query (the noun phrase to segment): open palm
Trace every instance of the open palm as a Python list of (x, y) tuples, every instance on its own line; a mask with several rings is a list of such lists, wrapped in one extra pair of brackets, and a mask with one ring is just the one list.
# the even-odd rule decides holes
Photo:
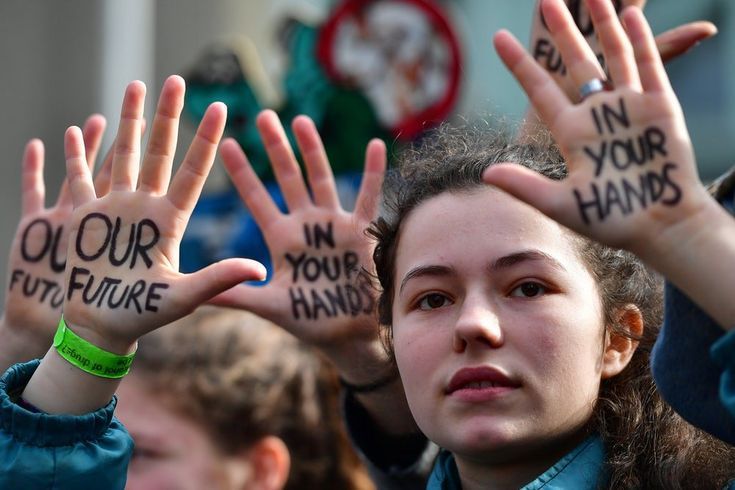
[(126, 91), (111, 165), (110, 190), (103, 198), (96, 195), (87, 164), (79, 128), (70, 128), (66, 135), (67, 174), (74, 207), (71, 222), (65, 281), (66, 291), (64, 314), (71, 329), (91, 343), (113, 352), (126, 353), (140, 336), (191, 312), (201, 303), (242, 281), (263, 278), (265, 270), (257, 262), (241, 259), (223, 261), (186, 276), (178, 272), (180, 241), (213, 161), (226, 119), (226, 107), (220, 103), (212, 104), (203, 118), (192, 143), (178, 171), (171, 177), (180, 113), (183, 106), (184, 82), (180, 77), (172, 76), (164, 84), (153, 124), (149, 143), (140, 166), (140, 136), (145, 88), (141, 82), (131, 82)]
[(288, 207), (289, 213), (281, 213), (235, 141), (229, 139), (222, 144), (221, 154), (227, 169), (241, 196), (261, 229), (270, 252), (274, 268), (272, 280), (264, 287), (240, 286), (217, 297), (215, 303), (247, 309), (284, 327), (303, 340), (322, 346), (338, 343), (348, 338), (376, 335), (375, 294), (368, 276), (361, 271), (370, 263), (373, 245), (364, 232), (376, 212), (379, 192), (385, 167), (385, 146), (378, 140), (371, 141), (366, 151), (365, 173), (354, 213), (346, 212), (340, 205), (332, 172), (323, 146), (313, 122), (305, 116), (296, 117), (293, 128), (307, 172), (312, 198), (278, 117), (271, 111), (265, 111), (257, 118), (257, 125)]
[[(623, 12), (624, 30), (610, 0), (589, 0), (587, 4), (607, 62), (610, 89), (595, 93), (579, 103), (570, 100), (545, 69), (538, 64), (509, 32), (501, 31), (496, 35), (495, 42), (498, 53), (527, 93), (534, 108), (551, 131), (568, 164), (569, 176), (563, 181), (553, 182), (531, 171), (514, 166), (501, 165), (486, 171), (485, 180), (527, 202), (568, 227), (612, 246), (635, 249), (634, 239), (642, 234), (657, 240), (664, 231), (683, 216), (696, 214), (708, 199), (698, 180), (695, 160), (682, 112), (665, 72), (650, 29), (639, 7), (629, 7)], [(566, 63), (570, 79), (577, 88), (591, 80), (606, 80), (606, 75), (563, 2), (559, 0), (543, 0), (542, 7), (549, 30)]]

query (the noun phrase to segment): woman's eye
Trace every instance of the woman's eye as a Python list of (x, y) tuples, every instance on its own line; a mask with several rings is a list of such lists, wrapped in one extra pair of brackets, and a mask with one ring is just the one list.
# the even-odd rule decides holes
[(511, 293), (511, 297), (534, 297), (539, 296), (543, 294), (547, 291), (546, 287), (536, 282), (525, 282), (513, 289)]
[(418, 305), (420, 310), (430, 310), (442, 307), (450, 304), (450, 300), (445, 296), (441, 294), (436, 293), (432, 293), (425, 296), (421, 299)]
[(156, 459), (162, 456), (156, 451), (141, 447), (135, 446), (132, 455), (133, 459), (141, 460), (142, 459)]

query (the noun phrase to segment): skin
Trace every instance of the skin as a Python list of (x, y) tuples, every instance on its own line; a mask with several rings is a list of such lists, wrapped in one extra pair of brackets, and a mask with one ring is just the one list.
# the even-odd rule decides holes
[(232, 481), (234, 476), (229, 470), (236, 463), (243, 474), (248, 475), (252, 471), (246, 459), (237, 460), (224, 455), (214, 444), (203, 428), (171, 408), (171, 403), (164, 403), (160, 396), (153, 395), (139, 376), (131, 375), (121, 383), (118, 393), (119, 400), (115, 414), (130, 433), (135, 443), (135, 447), (129, 468), (126, 487), (130, 490), (191, 490), (204, 488), (217, 489), (235, 488)]
[[(655, 39), (656, 47), (663, 62), (668, 62), (686, 53), (695, 47), (701, 42), (717, 34), (717, 29), (712, 23), (705, 21), (698, 21), (681, 25), (658, 35)], [(531, 26), (531, 33), (528, 52), (535, 53), (538, 41), (546, 41), (552, 44), (553, 48), (546, 48), (546, 53), (553, 52), (552, 58), (555, 64), (560, 54), (556, 50), (556, 44), (548, 28), (544, 26), (542, 19), (542, 9), (543, 1), (539, 0), (535, 5)], [(527, 137), (532, 141), (538, 135), (539, 131), (543, 131), (543, 121), (540, 121), (534, 106), (530, 105), (519, 134), (520, 139)], [(579, 87), (572, 78), (569, 70), (548, 73), (553, 80), (571, 100), (578, 100), (578, 93)], [(584, 40), (598, 58), (603, 57), (603, 50), (596, 32), (587, 32)], [(580, 20), (586, 30), (589, 26), (590, 18), (586, 2), (581, 2), (579, 7)], [(646, 5), (646, 0), (621, 0), (619, 4), (622, 10), (627, 7), (634, 6), (642, 9)], [(546, 57), (541, 54), (541, 62), (546, 61)]]
[[(342, 276), (335, 282), (323, 276), (316, 282), (311, 283), (303, 280), (303, 274), (294, 282), (294, 267), (284, 258), (286, 254), (326, 257), (342, 257), (347, 251), (358, 255), (361, 267), (370, 270), (374, 243), (366, 238), (364, 231), (376, 215), (381, 186), (386, 165), (386, 148), (381, 140), (373, 140), (366, 146), (364, 175), (353, 212), (345, 211), (340, 204), (333, 174), (316, 127), (309, 117), (299, 116), (293, 120), (292, 125), (306, 172), (304, 177), (277, 114), (267, 109), (259, 115), (256, 122), (280, 188), (287, 203), (288, 214), (280, 211), (253, 170), (238, 144), (230, 138), (223, 142), (220, 153), (225, 166), (240, 195), (262, 231), (274, 265), (270, 282), (264, 287), (238, 286), (216, 297), (211, 303), (248, 310), (281, 326), (302, 341), (318, 347), (335, 365), (343, 379), (355, 385), (365, 385), (393, 374), (380, 338), (374, 315), (363, 311), (355, 316), (342, 314), (328, 318), (323, 315), (317, 320), (293, 317), (288, 288), (295, 287), (313, 288), (321, 290), (345, 286), (349, 281)], [(355, 395), (372, 415), (376, 424), (387, 433), (402, 434), (416, 432), (416, 427), (408, 410), (399, 380), (395, 375), (396, 381), (370, 393)], [(316, 250), (305, 243), (304, 225), (333, 224), (335, 247)]]
[[(128, 306), (116, 309), (83, 303), (81, 294), (65, 295), (63, 310), (68, 327), (88, 342), (112, 353), (123, 355), (133, 351), (139, 337), (187, 314), (207, 300), (243, 281), (263, 278), (266, 272), (261, 264), (243, 259), (224, 260), (191, 274), (178, 273), (179, 244), (213, 161), (226, 121), (226, 107), (220, 103), (210, 105), (177, 172), (172, 175), (179, 120), (184, 98), (184, 80), (174, 75), (164, 82), (146, 151), (141, 152), (140, 135), (143, 119), (145, 85), (134, 81), (126, 88), (110, 171), (109, 192), (101, 197), (97, 195), (88, 165), (81, 130), (76, 127), (68, 128), (65, 137), (67, 175), (73, 208), (70, 218), (69, 244), (80, 242), (81, 250), (90, 250), (106, 240), (103, 227), (90, 227), (85, 234), (80, 232), (83, 219), (95, 212), (118, 219), (123, 230), (145, 219), (155, 224), (160, 233), (159, 239), (147, 252), (151, 264), (140, 261), (127, 267), (116, 267), (106, 255), (88, 261), (78, 254), (77, 247), (68, 248), (64, 283), (69, 285), (74, 267), (87, 268), (94, 277), (117, 276), (122, 283), (131, 284), (140, 280), (147, 284), (164, 283), (168, 285), (155, 308), (140, 311)], [(25, 399), (47, 413), (81, 414), (106, 406), (118, 386), (120, 380), (92, 376), (66, 361), (51, 347), (22, 393)], [(126, 246), (129, 234), (119, 240), (119, 245)]]
[[(602, 308), (596, 283), (575, 249), (568, 231), (534, 209), (495, 189), (483, 188), (467, 193), (444, 193), (430, 199), (411, 212), (402, 225), (395, 263), (396, 291), (393, 306), (393, 336), (396, 358), (411, 412), (428, 438), (454, 453), (464, 488), (517, 488), (538, 476), (585, 437), (584, 427), (592, 413), (601, 379), (618, 374), (629, 360), (612, 354), (614, 343), (606, 341)], [(493, 366), (514, 382), (507, 388), (446, 391), (453, 376), (465, 367)], [(516, 256), (502, 264), (498, 259)]]
[[(735, 285), (735, 269), (721, 266), (735, 261), (735, 222), (706, 192), (697, 176), (696, 160), (681, 108), (661, 62), (651, 30), (640, 9), (630, 6), (621, 13), (623, 25), (607, 0), (586, 1), (606, 58), (613, 90), (597, 93), (576, 104), (509, 32), (503, 30), (495, 35), (496, 51), (528, 95), (537, 113), (550, 130), (569, 165), (569, 177), (561, 182), (553, 182), (525, 169), (514, 166), (499, 166), (486, 171), (485, 181), (532, 205), (571, 229), (606, 244), (632, 251), (678, 286), (725, 329), (732, 329), (735, 324), (735, 305), (727, 295)], [(633, 165), (625, 169), (615, 169), (607, 157), (603, 163), (604, 171), (597, 176), (583, 146), (594, 147), (604, 141), (595, 131), (589, 112), (603, 104), (615, 105), (621, 100), (628, 106), (631, 125), (619, 136), (635, 138), (651, 126), (658, 127), (666, 137), (666, 156), (659, 155), (643, 166)], [(675, 167), (671, 179), (680, 191), (680, 197), (673, 205), (660, 201), (644, 207), (637, 206), (627, 214), (613, 213), (606, 219), (584, 223), (576, 207), (572, 190), (606, 182), (636, 181), (647, 172), (659, 172), (672, 162)], [(569, 75), (577, 87), (589, 79), (605, 77), (590, 47), (576, 28), (562, 0), (544, 0), (541, 5), (553, 39), (570, 69)]]
[[(55, 255), (54, 261), (61, 263), (65, 261), (69, 229), (66, 225), (73, 211), (72, 200), (66, 180), (59, 189), (57, 201), (50, 207), (45, 207), (46, 191), (43, 173), (45, 156), (44, 145), (41, 140), (33, 139), (27, 143), (22, 160), (22, 195), (21, 218), (11, 245), (7, 269), (12, 277), (13, 270), (23, 270), (23, 277), (33, 278), (30, 284), (37, 280), (43, 280), (63, 288), (64, 272), (53, 269), (50, 255)], [(22, 291), (22, 279), (12, 286), (8, 285), (3, 313), (0, 319), (0, 342), (4, 347), (0, 353), (0, 370), (4, 371), (14, 363), (42, 356), (51, 342), (61, 310), (60, 305), (54, 309), (50, 300), (40, 301), (40, 292), (29, 298)], [(87, 161), (90, 166), (94, 166), (106, 123), (102, 115), (92, 115), (85, 122), (82, 132), (85, 144)], [(59, 233), (58, 250), (51, 251), (40, 260), (32, 263), (22, 259), (23, 236), (27, 234), (25, 247), (33, 252), (43, 250), (47, 243), (42, 229), (32, 224), (43, 219), (54, 233)], [(104, 194), (112, 155), (108, 155), (96, 179), (95, 186), (98, 193)]]

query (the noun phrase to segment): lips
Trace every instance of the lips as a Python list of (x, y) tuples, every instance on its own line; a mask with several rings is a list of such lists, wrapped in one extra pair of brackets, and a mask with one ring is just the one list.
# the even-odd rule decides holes
[(512, 379), (496, 368), (485, 366), (484, 367), (464, 368), (455, 373), (446, 388), (445, 393), (450, 395), (458, 391), (497, 392), (503, 392), (520, 387), (520, 383)]

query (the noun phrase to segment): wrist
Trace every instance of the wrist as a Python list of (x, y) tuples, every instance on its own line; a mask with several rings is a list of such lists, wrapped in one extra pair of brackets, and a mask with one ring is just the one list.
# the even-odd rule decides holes
[(14, 325), (8, 323), (4, 314), (0, 319), (0, 372), (4, 372), (9, 367), (19, 362), (23, 362), (42, 357), (48, 349), (52, 339), (52, 335), (45, 335), (41, 338), (36, 334), (31, 332), (27, 329)]
[(109, 403), (121, 380), (117, 378), (106, 378), (95, 376), (73, 366), (52, 347), (43, 358), (21, 395), (24, 400), (45, 413), (52, 414), (61, 414), (80, 415), (95, 411), (105, 406)]
[(344, 384), (356, 386), (372, 385), (376, 380), (385, 378), (395, 371), (394, 365), (380, 339), (376, 337), (372, 339), (356, 340), (336, 345), (319, 347), (323, 354), (332, 362)]
[(680, 213), (680, 218), (672, 220), (658, 227), (653, 226), (647, 227), (648, 233), (629, 247), (629, 250), (660, 272), (665, 274), (668, 269), (677, 265), (678, 261), (691, 255), (692, 251), (697, 249), (702, 234), (707, 233), (723, 219), (730, 220), (729, 216), (721, 207), (701, 186), (697, 196), (691, 200), (688, 211)]
[(101, 333), (96, 329), (84, 326), (81, 321), (78, 323), (69, 319), (65, 314), (64, 319), (66, 326), (82, 339), (86, 342), (98, 348), (120, 356), (124, 356), (133, 353), (137, 346), (137, 340), (133, 340), (126, 338), (121, 338), (106, 334)]
[(135, 350), (125, 355), (119, 355), (101, 348), (80, 337), (68, 327), (62, 315), (54, 339), (53, 346), (61, 357), (80, 370), (98, 377), (107, 378), (121, 378), (128, 374), (130, 367), (135, 356)]

